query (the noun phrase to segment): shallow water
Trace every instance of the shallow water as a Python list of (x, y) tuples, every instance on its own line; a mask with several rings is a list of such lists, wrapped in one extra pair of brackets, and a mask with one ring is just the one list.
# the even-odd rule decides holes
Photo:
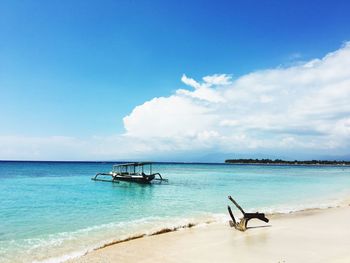
[(203, 222), (210, 220), (226, 220), (227, 195), (231, 195), (247, 210), (259, 210), (263, 212), (286, 212), (310, 208), (325, 207), (338, 204), (341, 200), (349, 196), (350, 188), (350, 167), (283, 166), (204, 164), (155, 164), (153, 169), (169, 179), (168, 183), (141, 185), (130, 183), (111, 183), (90, 181), (91, 177), (102, 171), (108, 172), (111, 168), (112, 163), (71, 163), (49, 162), (0, 162), (0, 262), (8, 262), (59, 261), (82, 254), (87, 251), (113, 241), (137, 234), (151, 233), (163, 228)]

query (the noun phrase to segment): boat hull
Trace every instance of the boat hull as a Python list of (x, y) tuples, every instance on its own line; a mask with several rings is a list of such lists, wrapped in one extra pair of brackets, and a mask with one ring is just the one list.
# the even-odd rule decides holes
[(113, 181), (120, 181), (133, 182), (141, 184), (149, 184), (155, 177), (154, 175), (142, 176), (120, 176), (118, 175), (113, 177)]
[[(90, 178), (95, 181), (115, 182), (118, 183), (119, 181), (132, 182), (142, 184), (147, 184), (151, 183), (152, 180), (163, 181), (167, 182), (168, 180), (163, 178), (160, 174), (161, 173), (146, 174), (142, 172), (143, 173), (139, 173), (117, 172), (112, 171), (108, 173), (97, 173), (94, 178)], [(106, 177), (112, 178), (110, 179), (106, 179)]]

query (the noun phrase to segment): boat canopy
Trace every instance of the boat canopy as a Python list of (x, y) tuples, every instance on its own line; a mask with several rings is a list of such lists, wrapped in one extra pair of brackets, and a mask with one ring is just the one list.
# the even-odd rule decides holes
[(152, 171), (152, 162), (136, 162), (132, 163), (122, 163), (124, 164), (113, 165), (113, 172), (124, 173), (132, 173), (130, 174), (144, 173), (144, 166), (146, 165), (148, 166), (149, 164), (149, 169), (147, 169), (151, 175)]
[(129, 166), (137, 166), (150, 165), (153, 163), (151, 162), (134, 162), (132, 163), (124, 163), (116, 165), (114, 165), (114, 167), (118, 167)]

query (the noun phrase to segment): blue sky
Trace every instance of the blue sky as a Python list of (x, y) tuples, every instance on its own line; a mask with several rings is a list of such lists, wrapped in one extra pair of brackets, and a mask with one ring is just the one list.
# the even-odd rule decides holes
[[(158, 139), (144, 141), (149, 135), (133, 133), (123, 118), (132, 116), (136, 107), (160, 97), (169, 98), (179, 90), (187, 87), (186, 78), (198, 81), (203, 77), (218, 74), (228, 74), (231, 83), (243, 76), (263, 70), (289, 67), (323, 57), (329, 53), (343, 48), (344, 43), (350, 39), (350, 17), (348, 13), (350, 6), (348, 1), (150, 1), (1, 1), (0, 6), (0, 124), (0, 136), (3, 150), (0, 154), (0, 159), (104, 159), (153, 157), (152, 153), (137, 149), (138, 155), (133, 155), (131, 150), (120, 156), (112, 152), (102, 155), (92, 149), (110, 145), (105, 141), (126, 142), (125, 134), (134, 134), (146, 146)], [(294, 156), (306, 150), (301, 146), (275, 151), (274, 146), (240, 147), (233, 149), (223, 149), (219, 144), (191, 149), (175, 148), (179, 135), (174, 134), (165, 139), (162, 133), (159, 139), (167, 150), (163, 153), (173, 156), (168, 151), (184, 156), (205, 155), (214, 152), (254, 154), (262, 152), (276, 152), (283, 156)], [(189, 135), (219, 132), (202, 125), (191, 130)], [(59, 150), (51, 144), (52, 138), (68, 140)], [(342, 146), (333, 148), (335, 155), (346, 155), (350, 153)], [(249, 136), (272, 138), (274, 133), (265, 132)], [(105, 143), (86, 146), (96, 136)], [(310, 147), (307, 151), (311, 155), (321, 150)], [(151, 123), (143, 124), (144, 129), (152, 130)], [(167, 127), (177, 127), (176, 123), (166, 123)], [(25, 149), (17, 145), (19, 141), (23, 142)], [(148, 120), (146, 115), (145, 120), (157, 122), (154, 118)], [(298, 123), (297, 131), (303, 130)], [(322, 148), (325, 153), (329, 154), (329, 150)], [(341, 114), (348, 116), (345, 109)], [(124, 146), (133, 149), (129, 143)], [(157, 149), (159, 156), (163, 150)], [(168, 108), (166, 102), (162, 107)]]

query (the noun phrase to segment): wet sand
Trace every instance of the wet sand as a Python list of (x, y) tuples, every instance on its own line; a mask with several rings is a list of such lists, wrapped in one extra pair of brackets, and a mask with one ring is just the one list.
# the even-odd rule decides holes
[(211, 223), (153, 236), (149, 236), (120, 243), (93, 251), (82, 257), (69, 261), (70, 262), (179, 262), (274, 262), (350, 262), (350, 205), (346, 207), (306, 211), (283, 215), (272, 215), (268, 224), (254, 219), (248, 224), (252, 227), (245, 232), (241, 232), (229, 227), (228, 223)]

